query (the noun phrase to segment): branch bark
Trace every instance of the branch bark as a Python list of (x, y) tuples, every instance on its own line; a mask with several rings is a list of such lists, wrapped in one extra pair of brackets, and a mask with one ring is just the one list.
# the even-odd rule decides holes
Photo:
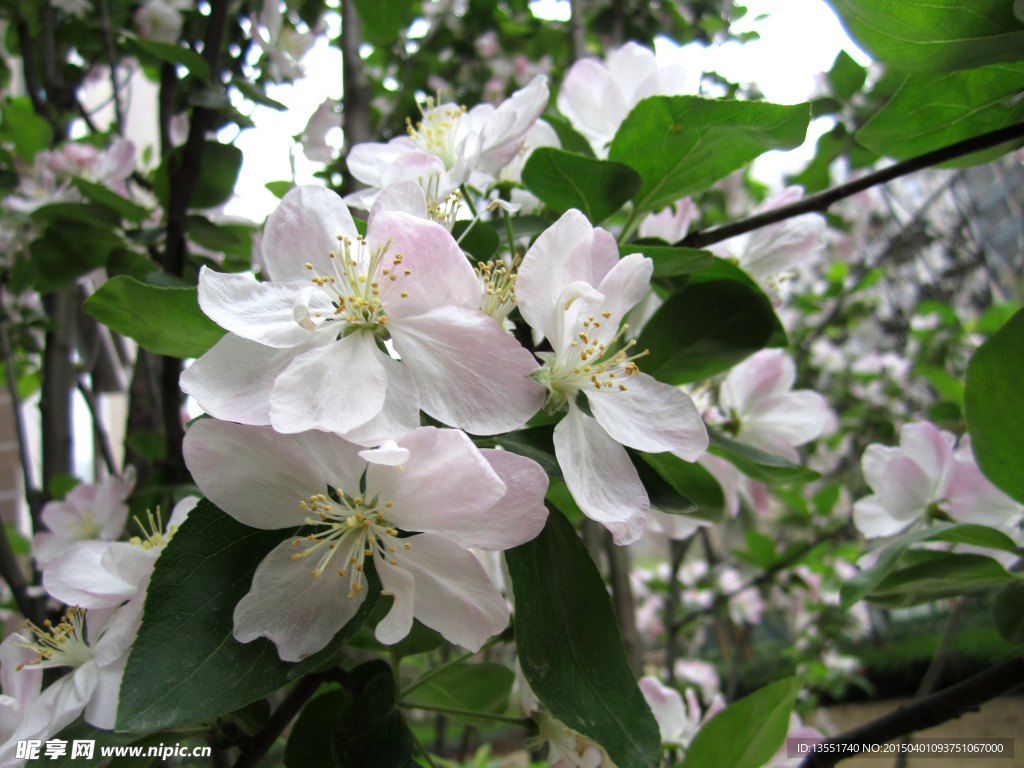
[(115, 476), (120, 475), (110, 442), (109, 437), (104, 427), (96, 395), (81, 376), (77, 383), (78, 388), (86, 402), (89, 409), (92, 421), (95, 441), (98, 445), (105, 464), (110, 475)]
[(107, 0), (98, 0), (98, 6), (100, 17), (101, 32), (105, 51), (110, 69), (110, 77), (117, 135), (123, 135), (124, 124), (117, 77), (117, 58), (111, 31)]
[[(1024, 683), (1024, 654), (1013, 658), (936, 694), (911, 702), (880, 718), (824, 741), (827, 748), (840, 749), (843, 745), (878, 744), (886, 743), (906, 734), (930, 728), (976, 710), (985, 702), (1011, 691)], [(858, 752), (814, 752), (802, 761), (799, 768), (829, 768), (847, 757), (856, 757)]]
[[(342, 26), (340, 40), (342, 55), (343, 98), (342, 103), (344, 145), (343, 157), (357, 144), (371, 141), (373, 137), (370, 130), (370, 109), (371, 91), (359, 51), (362, 40), (361, 24), (353, 0), (342, 0)], [(362, 184), (352, 176), (346, 165), (343, 172), (342, 194), (347, 194), (361, 188)]]
[(586, 53), (586, 23), (584, 11), (584, 0), (570, 0), (571, 13), (569, 22), (571, 58), (573, 63), (585, 57)]
[(806, 197), (796, 203), (759, 214), (724, 225), (692, 233), (677, 244), (681, 247), (702, 248), (757, 229), (807, 213), (824, 212), (834, 203), (877, 185), (882, 184), (908, 174), (1011, 141), (1024, 137), (1024, 123), (1011, 126), (978, 136), (898, 163), (855, 180)]
[[(43, 361), (42, 390), (40, 407), (42, 418), (42, 462), (43, 466), (42, 489), (44, 496), (53, 477), (63, 473), (70, 474), (72, 469), (71, 405), (72, 391), (77, 379), (73, 358), (75, 343), (75, 322), (78, 306), (78, 294), (76, 286), (43, 297), (44, 304), (51, 326), (46, 334)], [(34, 530), (46, 530), (37, 516), (33, 518)]]
[(254, 768), (266, 755), (277, 739), (316, 691), (325, 678), (323, 674), (313, 674), (301, 678), (271, 715), (266, 724), (248, 741), (232, 768)]

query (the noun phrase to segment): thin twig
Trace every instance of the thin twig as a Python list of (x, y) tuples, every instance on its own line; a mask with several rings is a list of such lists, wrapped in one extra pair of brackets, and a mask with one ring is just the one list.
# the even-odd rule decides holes
[(107, 0), (98, 0), (101, 31), (105, 51), (110, 69), (110, 77), (112, 89), (112, 97), (115, 115), (115, 124), (118, 135), (122, 135), (124, 128), (122, 109), (119, 96), (119, 88), (117, 80), (117, 58), (112, 37)]
[(670, 686), (675, 684), (675, 673), (674, 668), (676, 656), (678, 655), (678, 635), (679, 629), (674, 620), (679, 607), (680, 593), (679, 570), (696, 536), (692, 534), (684, 540), (670, 540), (669, 544), (671, 557), (668, 587), (668, 594), (665, 607), (666, 642), (665, 663), (668, 673), (668, 681)]
[(503, 632), (502, 634), (491, 638), (476, 652), (469, 651), (451, 660), (433, 667), (425, 672), (417, 678), (401, 692), (403, 698), (432, 679), (442, 672), (450, 668), (462, 663), (497, 643), (508, 641)]
[(325, 678), (322, 674), (305, 675), (291, 690), (281, 704), (276, 708), (262, 728), (250, 738), (232, 768), (253, 768), (262, 760), (278, 738), (316, 691)]
[(117, 464), (110, 444), (109, 437), (103, 425), (102, 417), (100, 413), (96, 396), (81, 376), (77, 383), (78, 388), (88, 406), (92, 420), (95, 439), (98, 444), (108, 471), (112, 476), (117, 476), (121, 473), (117, 470)]
[(439, 707), (404, 701), (399, 701), (399, 707), (408, 708), (444, 714), (457, 717), (483, 719), (526, 727), (532, 722), (532, 718), (519, 718), (447, 708)]
[[(4, 359), (8, 390), (13, 409), (19, 453), (23, 476), (26, 499), (33, 510), (42, 503), (42, 492), (36, 487), (32, 477), (31, 466), (31, 460), (28, 444), (27, 432), (21, 407), (21, 401), (17, 386), (17, 381), (8, 329), (8, 321), (0, 321), (0, 346)], [(32, 518), (37, 518), (33, 513)]]
[(1005, 143), (1024, 136), (1024, 122), (987, 133), (898, 163), (855, 180), (806, 197), (793, 204), (778, 208), (724, 225), (692, 233), (677, 244), (682, 247), (702, 248), (763, 227), (775, 223), (807, 213), (823, 212), (836, 202), (875, 186), (914, 172)]
[(859, 752), (841, 750), (844, 745), (884, 744), (908, 733), (927, 729), (956, 718), (968, 712), (977, 710), (981, 704), (1011, 691), (1024, 683), (1024, 654), (1013, 658), (933, 695), (909, 703), (884, 716), (822, 742), (823, 746), (803, 760), (799, 768), (829, 768), (845, 758), (858, 756)]

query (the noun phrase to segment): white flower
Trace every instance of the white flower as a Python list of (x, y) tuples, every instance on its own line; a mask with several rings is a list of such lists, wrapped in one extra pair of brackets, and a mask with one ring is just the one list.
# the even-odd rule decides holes
[[(498, 181), (508, 181), (520, 183), (522, 171), (534, 150), (540, 147), (548, 147), (561, 148), (561, 144), (557, 134), (551, 126), (544, 120), (538, 119), (525, 134), (523, 146), (520, 151), (498, 174)], [(542, 206), (541, 200), (527, 190), (516, 186), (511, 189), (511, 202), (522, 206), (525, 212), (530, 212)]]
[(129, 509), (125, 502), (132, 492), (135, 482), (135, 468), (129, 464), (122, 477), (110, 476), (98, 484), (79, 484), (69, 491), (64, 499), (48, 502), (43, 508), (41, 516), (48, 530), (36, 533), (33, 539), (33, 556), (39, 565), (44, 568), (78, 540), (95, 540), (113, 541), (120, 537), (125, 525)]
[(251, 17), (254, 32), (253, 37), (268, 60), (266, 67), (268, 77), (274, 82), (292, 82), (304, 76), (301, 60), (316, 41), (316, 35), (310, 32), (302, 33), (289, 26), (285, 26), (280, 0), (264, 0), (258, 21), (263, 27), (267, 34), (266, 38), (258, 31), (257, 18)]
[(631, 110), (642, 100), (650, 96), (682, 94), (683, 72), (681, 65), (671, 65), (659, 68), (653, 51), (632, 41), (607, 55), (604, 63), (593, 59), (583, 59), (576, 62), (567, 73), (557, 98), (558, 109), (589, 142), (598, 158), (607, 158), (608, 145)]
[(0, 646), (0, 683), (2, 690), (0, 697), (0, 749), (18, 729), (28, 712), (39, 698), (42, 681), (42, 671), (36, 667), (25, 667), (26, 664), (36, 658), (37, 654), (28, 646), (30, 642), (23, 634), (13, 633), (4, 639)]
[(55, 0), (53, 5), (69, 16), (81, 19), (93, 10), (91, 3), (87, 0)]
[[(554, 428), (555, 451), (568, 488), (583, 512), (607, 527), (619, 545), (631, 543), (642, 535), (650, 506), (645, 489), (623, 445), (650, 453), (670, 452), (692, 462), (708, 447), (707, 433), (692, 400), (680, 390), (641, 373), (628, 352), (634, 341), (618, 347), (623, 332), (619, 327), (624, 315), (646, 294), (653, 269), (651, 260), (635, 253), (620, 260), (614, 238), (605, 230), (592, 227), (583, 214), (573, 208), (539, 236), (522, 261), (516, 285), (517, 303), (526, 322), (549, 340), (554, 351), (540, 354), (546, 366), (532, 375), (549, 389), (547, 411), (568, 403), (568, 415)], [(593, 416), (583, 413), (576, 400), (580, 392)]]
[[(205, 313), (230, 333), (181, 375), (181, 385), (210, 415), (250, 424), (271, 424), (279, 432), (293, 433), (316, 429), (338, 433), (365, 445), (396, 437), (418, 425), (420, 408), (441, 422), (479, 434), (495, 434), (520, 427), (543, 404), (543, 389), (526, 378), (537, 366), (531, 355), (493, 319), (480, 313), (480, 281), (446, 228), (409, 213), (376, 209), (370, 217), (366, 239), (359, 236), (346, 206), (336, 194), (322, 187), (310, 186), (291, 189), (266, 224), (261, 247), (270, 282), (259, 283), (246, 276), (201, 270), (198, 300)], [(389, 337), (402, 362), (393, 359), (377, 345)]]
[(687, 748), (703, 724), (725, 707), (724, 701), (720, 695), (716, 695), (702, 716), (701, 708), (693, 688), (688, 688), (685, 693), (686, 702), (684, 707), (683, 697), (677, 690), (665, 686), (657, 677), (647, 676), (640, 679), (639, 686), (658, 723), (663, 743)]
[(407, 636), (414, 617), (455, 643), (474, 651), (506, 626), (508, 606), (468, 547), (501, 551), (536, 537), (546, 520), (547, 477), (537, 463), (506, 451), (478, 450), (463, 432), (420, 427), (383, 448), (366, 450), (333, 435), (313, 431), (286, 437), (269, 429), (207, 419), (194, 423), (184, 438), (184, 458), (199, 487), (212, 502), (244, 524), (263, 529), (293, 528), (304, 524), (318, 527), (308, 538), (287, 539), (268, 554), (256, 571), (250, 591), (234, 609), (234, 637), (244, 643), (263, 635), (276, 643), (280, 658), (294, 662), (323, 648), (354, 615), (365, 597), (364, 563), (371, 556), (386, 598), (394, 601), (374, 632), (381, 643), (392, 644)]
[(701, 696), (705, 702), (711, 702), (720, 692), (720, 682), (718, 674), (714, 666), (707, 662), (696, 659), (677, 659), (674, 668), (676, 678), (699, 686), (701, 690)]
[(533, 749), (539, 748), (546, 741), (548, 745), (547, 765), (551, 768), (598, 768), (602, 763), (603, 754), (601, 748), (594, 741), (571, 729), (545, 711), (537, 711), (533, 716), (538, 728), (538, 734), (527, 742), (527, 746)]
[(422, 118), (414, 126), (410, 123), (407, 136), (394, 138), (388, 144), (366, 143), (355, 145), (345, 159), (353, 175), (370, 187), (346, 197), (346, 202), (369, 210), (382, 188), (392, 183), (407, 179), (418, 181), (424, 188), (431, 204), (440, 203), (476, 170), (495, 176), (513, 160), (524, 146), (526, 134), (548, 102), (547, 77), (538, 75), (528, 86), (517, 91), (500, 105), (481, 104), (469, 110), (452, 103), (435, 105), (430, 97), (422, 108)]
[(876, 492), (855, 502), (853, 514), (855, 525), (867, 537), (887, 536), (897, 533), (916, 520), (940, 518), (1010, 530), (1020, 519), (1024, 506), (1007, 496), (988, 480), (974, 462), (967, 435), (961, 442), (961, 448), (954, 453), (955, 436), (927, 422), (905, 424), (901, 431), (899, 447), (889, 447), (879, 444), (869, 444), (862, 458), (862, 468), (866, 482)]
[(329, 163), (333, 157), (334, 148), (327, 144), (326, 135), (330, 129), (341, 126), (341, 116), (337, 110), (337, 100), (330, 98), (326, 98), (310, 117), (301, 135), (301, 143), (303, 152), (307, 159), (313, 162)]
[(176, 43), (180, 37), (183, 22), (182, 11), (187, 10), (193, 7), (193, 0), (147, 0), (136, 12), (134, 18), (135, 23), (141, 37), (159, 42)]
[(683, 239), (687, 234), (691, 224), (698, 214), (696, 207), (690, 197), (679, 199), (673, 204), (658, 212), (649, 213), (641, 222), (638, 229), (638, 237), (643, 238), (658, 238), (668, 243), (673, 244)]

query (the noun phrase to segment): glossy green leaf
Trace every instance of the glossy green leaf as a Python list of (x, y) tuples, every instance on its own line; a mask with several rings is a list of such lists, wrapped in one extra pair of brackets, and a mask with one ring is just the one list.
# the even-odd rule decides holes
[(405, 768), (412, 755), (414, 738), (397, 704), (394, 678), (389, 671), (374, 677), (354, 698), (337, 724), (332, 735), (332, 750), (336, 768)]
[(642, 453), (642, 457), (649, 464), (680, 494), (693, 502), (697, 509), (689, 515), (714, 523), (720, 522), (724, 518), (726, 501), (721, 486), (711, 473), (698, 463), (685, 461), (669, 453), (654, 454)]
[(191, 513), (157, 561), (148, 590), (142, 624), (128, 661), (120, 692), (117, 729), (149, 730), (195, 721), (234, 711), (283, 687), (292, 680), (317, 668), (336, 655), (362, 624), (379, 599), (380, 586), (375, 571), (368, 567), (366, 597), (357, 614), (324, 649), (296, 664), (279, 660), (274, 644), (263, 638), (242, 645), (232, 637), (234, 606), (249, 591), (252, 575), (263, 558), (281, 541), (297, 533), (293, 530), (258, 530), (246, 527), (203, 499)]
[[(233, 193), (243, 159), (242, 152), (236, 146), (207, 140), (204, 144), (199, 175), (189, 207), (193, 209), (213, 208), (221, 205), (228, 200)], [(169, 194), (169, 181), (168, 170), (171, 163), (180, 163), (183, 156), (184, 147), (177, 147), (166, 156), (155, 172), (153, 177), (154, 191), (161, 204), (166, 207)]]
[(1024, 399), (1024, 310), (1021, 310), (975, 352), (968, 366), (965, 391), (965, 415), (975, 458), (985, 475), (1000, 489), (1018, 501), (1024, 502), (1024, 426), (1024, 410), (1020, 407)]
[(1019, 581), (1019, 577), (1008, 572), (1002, 564), (992, 558), (981, 555), (944, 552), (930, 552), (928, 559), (893, 571), (880, 582), (866, 597), (868, 601), (888, 608), (907, 607), (966, 594)]
[(335, 689), (316, 696), (305, 706), (292, 727), (286, 746), (284, 756), (284, 768), (335, 768), (331, 744), (333, 731), (354, 697), (344, 689)]
[(562, 474), (554, 453), (553, 436), (554, 425), (541, 425), (504, 434), (494, 438), (495, 443), (504, 449), (531, 459), (537, 462), (551, 478), (562, 479)]
[(32, 163), (35, 155), (39, 151), (49, 147), (52, 137), (52, 128), (45, 118), (36, 114), (31, 101), (28, 97), (13, 97), (6, 100), (0, 112), (2, 136), (13, 144), (15, 152), (28, 163)]
[(640, 244), (625, 244), (619, 246), (620, 257), (635, 253), (640, 253), (652, 260), (654, 264), (653, 278), (673, 277), (692, 274), (711, 267), (714, 262), (714, 256), (710, 251), (680, 247)]
[[(862, 145), (880, 154), (903, 160), (992, 131), (1024, 121), (1024, 103), (1015, 97), (1024, 87), (1024, 63), (1008, 63), (945, 74), (925, 74), (909, 75), (892, 99), (857, 132), (856, 139)], [(943, 167), (962, 167), (987, 162), (1024, 143), (1022, 139), (947, 162)]]
[(114, 210), (126, 220), (137, 224), (143, 221), (150, 213), (147, 209), (120, 195), (98, 184), (93, 183), (80, 178), (73, 178), (72, 182), (79, 191), (87, 198), (95, 203), (106, 206)]
[(221, 339), (225, 331), (202, 313), (197, 300), (197, 288), (172, 288), (149, 285), (127, 276), (118, 276), (107, 281), (83, 303), (83, 310), (111, 329), (135, 340), (141, 347), (157, 354), (183, 358), (198, 358)]
[(232, 77), (230, 84), (236, 88), (245, 98), (251, 101), (271, 108), (280, 111), (284, 111), (288, 109), (287, 105), (270, 98), (266, 93), (262, 86), (250, 82), (236, 75)]
[(683, 495), (656, 470), (654, 466), (646, 461), (641, 453), (628, 448), (627, 452), (648, 495), (651, 507), (668, 514), (677, 515), (689, 515), (697, 511), (696, 505), (688, 498)]
[(46, 293), (68, 287), (81, 276), (104, 265), (112, 252), (125, 244), (122, 238), (108, 226), (99, 226), (73, 220), (69, 218), (60, 218), (47, 227), (43, 236), (31, 244), (32, 267), (35, 272), (33, 287), (42, 293)]
[(282, 199), (287, 192), (296, 185), (291, 181), (281, 180), (279, 181), (272, 181), (264, 183), (264, 187), (279, 199)]
[(189, 72), (204, 81), (210, 81), (209, 68), (206, 61), (201, 55), (190, 49), (175, 43), (169, 43), (137, 37), (125, 34), (122, 43), (131, 53), (145, 57), (152, 57), (164, 62), (181, 65), (187, 68)]
[(939, 523), (927, 528), (916, 528), (904, 533), (884, 545), (873, 566), (862, 571), (842, 584), (840, 591), (840, 605), (844, 610), (848, 609), (875, 589), (893, 569), (910, 546), (953, 526), (946, 523)]
[(414, 690), (406, 697), (406, 701), (436, 707), (488, 714), (502, 714), (506, 710), (515, 676), (511, 669), (504, 665), (492, 663), (457, 664), (444, 670)]
[(767, 763), (778, 751), (785, 741), (794, 704), (804, 682), (799, 676), (784, 679), (767, 685), (750, 695), (731, 704), (701, 727), (686, 751), (682, 768), (759, 768)]
[(380, 2), (376, 0), (354, 0), (355, 7), (362, 25), (363, 37), (374, 44), (383, 45), (393, 45), (401, 30), (412, 22), (412, 0), (390, 0), (386, 2)]
[(467, 231), (470, 221), (461, 220), (456, 222), (452, 229), (452, 235), (459, 244), (463, 251), (469, 254), (471, 263), (485, 262), (493, 256), (499, 247), (500, 240), (492, 224), (479, 220)]
[(660, 762), (660, 736), (658, 725), (639, 689), (628, 664), (608, 592), (586, 548), (562, 513), (551, 509), (545, 529), (534, 540), (506, 552), (506, 560), (514, 589), (516, 610), (516, 642), (521, 668), (530, 686), (554, 717), (602, 745), (618, 768), (651, 768)]
[(857, 63), (845, 50), (841, 50), (834, 61), (831, 69), (827, 74), (827, 80), (830, 92), (834, 97), (843, 101), (849, 101), (853, 95), (863, 87), (867, 77), (867, 72), (866, 68)]
[(1024, 584), (1018, 582), (1006, 586), (997, 595), (993, 604), (993, 619), (997, 630), (1005, 641), (1015, 644), (1024, 644)]
[(188, 235), (191, 240), (204, 248), (224, 253), (225, 255), (247, 260), (251, 260), (252, 254), (252, 235), (256, 228), (239, 224), (215, 224), (204, 216), (194, 214), (187, 217), (187, 229)]
[(561, 115), (547, 113), (541, 118), (553, 128), (558, 136), (562, 149), (571, 152), (589, 157), (595, 157), (593, 150), (588, 140), (574, 129), (570, 121)]
[(712, 100), (693, 96), (655, 96), (642, 100), (624, 120), (611, 144), (608, 160), (624, 163), (639, 172), (643, 184), (634, 198), (637, 213), (658, 210), (685, 196), (702, 191), (766, 151), (776, 149), (792, 149), (803, 143), (810, 118), (810, 105), (781, 106), (765, 102)]
[(984, 525), (974, 524), (963, 524), (954, 526), (941, 530), (923, 540), (930, 541), (941, 541), (964, 544), (1015, 553), (1021, 553), (1021, 549), (1012, 538), (1002, 531)]
[(1024, 25), (1014, 15), (1011, 0), (829, 0), (851, 37), (874, 58), (894, 69), (909, 72), (947, 72), (1024, 59)]
[(641, 182), (639, 175), (630, 167), (621, 163), (600, 160), (550, 147), (538, 147), (531, 154), (522, 171), (522, 181), (526, 188), (548, 205), (560, 212), (575, 208), (583, 212), (594, 225), (598, 224), (615, 212), (639, 190)]
[(708, 432), (710, 440), (709, 452), (729, 461), (751, 478), (770, 485), (784, 485), (813, 482), (821, 477), (820, 473), (732, 439), (714, 429), (709, 427)]
[[(102, 756), (102, 748), (107, 747), (127, 747), (146, 737), (146, 733), (132, 732), (117, 732), (98, 729), (80, 719), (57, 734), (53, 737), (68, 742), (66, 754), (56, 758), (45, 758), (45, 741), (41, 750), (39, 759), (25, 762), (29, 765), (46, 765), (55, 768), (93, 768), (106, 762), (110, 758)], [(84, 741), (91, 740), (95, 742), (92, 758), (72, 757), (73, 745), (75, 740)], [(176, 733), (161, 734), (171, 739), (180, 738)]]

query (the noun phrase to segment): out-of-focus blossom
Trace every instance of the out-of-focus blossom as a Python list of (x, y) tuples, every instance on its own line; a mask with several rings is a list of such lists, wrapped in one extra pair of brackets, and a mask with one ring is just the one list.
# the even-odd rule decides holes
[(677, 95), (682, 93), (683, 69), (680, 65), (670, 65), (659, 68), (653, 51), (632, 41), (607, 55), (604, 62), (593, 59), (580, 59), (567, 72), (557, 99), (558, 109), (589, 142), (598, 158), (607, 158), (608, 146), (625, 118), (636, 105), (645, 98), (658, 95)]
[(527, 746), (532, 749), (537, 749), (547, 741), (548, 747), (547, 763), (549, 768), (598, 768), (603, 762), (602, 750), (594, 741), (574, 731), (542, 709), (533, 714), (539, 733), (527, 741)]
[(304, 155), (312, 162), (329, 163), (333, 157), (334, 148), (327, 144), (326, 137), (329, 130), (341, 126), (341, 116), (337, 109), (337, 103), (335, 99), (328, 98), (323, 101), (310, 117), (302, 132), (300, 140)]
[(700, 689), (702, 700), (707, 703), (712, 701), (720, 692), (720, 679), (714, 666), (707, 662), (696, 659), (677, 659), (674, 666), (675, 677), (680, 680), (697, 685)]
[(35, 651), (28, 647), (30, 640), (22, 634), (13, 633), (0, 642), (0, 683), (2, 690), (0, 697), (0, 752), (4, 751), (7, 743), (20, 726), (40, 695), (42, 682), (42, 670), (35, 666), (25, 667), (38, 656)]
[(732, 595), (729, 599), (729, 610), (730, 616), (735, 623), (759, 624), (766, 605), (757, 588), (751, 587), (740, 590), (743, 583), (739, 573), (731, 568), (725, 568), (719, 573), (718, 584), (719, 588), (724, 594)]
[(183, 23), (182, 11), (188, 10), (194, 7), (194, 0), (147, 0), (136, 12), (134, 18), (135, 24), (141, 37), (159, 42), (176, 43), (180, 37)]
[(93, 10), (92, 3), (88, 0), (54, 0), (53, 5), (64, 13), (75, 18), (81, 19)]
[(658, 723), (663, 744), (687, 748), (704, 724), (725, 707), (725, 703), (721, 696), (715, 696), (703, 714), (693, 688), (686, 688), (685, 699), (678, 691), (663, 684), (657, 677), (645, 676), (639, 682), (639, 686)]
[(648, 214), (640, 224), (638, 230), (639, 238), (659, 238), (670, 244), (674, 244), (686, 236), (692, 223), (698, 214), (696, 207), (691, 198), (687, 197), (677, 201), (672, 205), (658, 212)]
[(254, 32), (253, 37), (263, 52), (268, 62), (266, 67), (269, 78), (275, 82), (292, 82), (303, 77), (305, 73), (300, 62), (316, 41), (316, 35), (311, 32), (300, 32), (289, 25), (285, 25), (280, 0), (264, 0), (258, 21), (266, 32), (267, 38), (257, 30), (257, 18), (252, 18)]

